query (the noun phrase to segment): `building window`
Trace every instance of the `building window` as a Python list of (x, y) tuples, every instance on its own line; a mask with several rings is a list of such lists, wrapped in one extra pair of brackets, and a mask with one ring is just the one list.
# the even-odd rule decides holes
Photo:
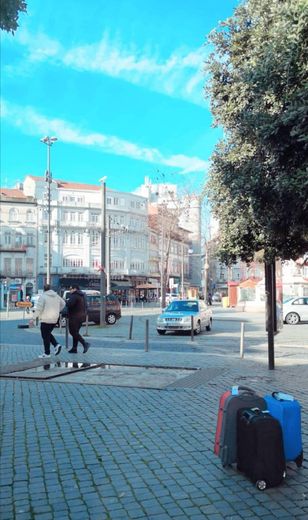
[(68, 244), (68, 234), (66, 230), (63, 235), (63, 244)]
[(33, 210), (28, 210), (26, 214), (26, 221), (29, 222), (34, 222), (35, 220), (35, 218)]
[(76, 215), (75, 212), (71, 212), (70, 214), (70, 218), (71, 222), (74, 222), (75, 220)]
[(75, 233), (71, 233), (70, 238), (70, 244), (74, 245), (76, 242), (76, 238)]
[(63, 267), (83, 267), (83, 259), (76, 257), (67, 257), (63, 259)]
[(22, 258), (15, 258), (15, 276), (21, 276), (22, 274)]
[(96, 258), (92, 260), (92, 268), (99, 269), (100, 265), (100, 259)]
[(119, 205), (119, 199), (116, 197), (115, 196), (113, 202), (115, 206)]
[(79, 212), (78, 213), (78, 222), (83, 222), (83, 213)]
[(5, 245), (10, 245), (11, 243), (11, 233), (9, 232), (5, 232), (4, 235), (4, 239)]
[(8, 258), (4, 258), (4, 275), (9, 276), (7, 275), (11, 275), (11, 258), (7, 257)]
[(77, 233), (77, 241), (78, 245), (82, 245), (83, 243), (83, 234), (81, 233)]
[(34, 237), (32, 233), (27, 233), (26, 238), (26, 244), (29, 246), (33, 246), (34, 242)]
[(97, 232), (93, 232), (92, 234), (91, 232), (90, 239), (90, 245), (93, 246), (97, 246), (99, 243), (99, 233)]
[(111, 205), (112, 201), (113, 200), (109, 197), (108, 196), (106, 200), (107, 204), (107, 205)]
[(93, 223), (98, 223), (99, 219), (99, 214), (97, 213), (90, 213), (90, 222)]
[(18, 220), (18, 212), (15, 208), (11, 208), (9, 212), (9, 221), (12, 222), (17, 222)]
[(34, 262), (33, 263), (33, 258), (26, 258), (26, 275), (29, 276), (33, 276), (34, 272), (33, 266)]
[(124, 261), (120, 259), (118, 260), (117, 261), (116, 259), (111, 262), (111, 269), (114, 270), (119, 270), (124, 269)]
[(16, 247), (20, 247), (22, 244), (22, 234), (20, 233), (16, 233), (15, 236), (15, 243)]

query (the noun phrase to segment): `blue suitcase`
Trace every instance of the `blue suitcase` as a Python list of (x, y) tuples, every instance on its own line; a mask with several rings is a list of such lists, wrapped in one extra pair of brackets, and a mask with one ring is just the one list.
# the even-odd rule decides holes
[(302, 466), (303, 458), (303, 454), (301, 430), (301, 407), (298, 401), (291, 396), (280, 392), (273, 392), (272, 396), (267, 394), (264, 398), (266, 402), (268, 410), (272, 416), (279, 420), (282, 427), (285, 457), (286, 461), (295, 461), (298, 467)]

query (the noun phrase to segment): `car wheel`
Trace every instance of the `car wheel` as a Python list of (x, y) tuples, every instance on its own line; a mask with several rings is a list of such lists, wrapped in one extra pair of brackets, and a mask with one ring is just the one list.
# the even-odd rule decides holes
[(115, 324), (117, 320), (116, 319), (116, 315), (113, 313), (109, 313), (106, 317), (106, 323), (110, 325), (111, 325)]
[(200, 334), (201, 330), (201, 323), (202, 322), (198, 321), (197, 325), (194, 331), (195, 336), (196, 335)]
[(210, 319), (210, 321), (208, 325), (206, 326), (206, 330), (209, 331), (211, 331), (212, 325), (212, 319)]
[(285, 320), (286, 323), (291, 325), (295, 325), (299, 323), (300, 319), (299, 315), (295, 312), (291, 312), (286, 315)]
[(157, 331), (159, 335), (163, 335), (167, 332), (164, 330), (157, 330)]

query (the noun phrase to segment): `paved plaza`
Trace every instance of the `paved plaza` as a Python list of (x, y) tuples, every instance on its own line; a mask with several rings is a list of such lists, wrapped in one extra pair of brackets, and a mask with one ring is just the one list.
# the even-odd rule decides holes
[[(143, 337), (144, 314), (136, 317), (135, 341), (127, 341), (128, 317), (123, 317), (121, 326), (105, 329), (94, 327), (89, 330), (91, 347), (87, 354), (69, 355), (63, 347), (60, 356), (51, 358), (49, 370), (57, 370), (57, 364), (80, 367), (85, 364), (84, 370), (49, 379), (26, 379), (9, 376), (8, 369), (41, 366), (47, 361), (38, 361), (41, 345), (38, 329), (19, 331), (21, 340), (1, 341), (1, 370), (6, 377), (1, 379), (2, 428), (1, 447), (1, 520), (21, 519), (56, 520), (115, 520), (138, 519), (163, 520), (224, 520), (261, 519), (308, 520), (308, 465), (306, 459), (301, 469), (288, 462), (286, 481), (279, 487), (261, 492), (234, 468), (223, 468), (213, 452), (218, 403), (221, 393), (234, 384), (245, 384), (257, 390), (262, 395), (278, 389), (292, 394), (301, 401), (304, 453), (308, 453), (308, 339), (305, 335), (308, 325), (301, 328), (301, 341), (295, 342), (286, 336), (276, 337), (276, 370), (269, 371), (267, 365), (267, 348), (265, 338), (251, 327), (244, 358), (240, 358), (237, 343), (230, 332), (230, 337), (211, 335), (196, 337), (193, 342), (187, 337), (151, 339), (149, 352), (145, 351)], [(158, 388), (134, 384), (134, 378), (127, 379), (122, 365), (139, 366), (144, 378), (149, 367), (159, 367), (166, 378), (163, 367), (168, 367), (170, 373), (164, 381), (159, 371), (150, 376), (161, 383)], [(121, 368), (114, 371), (112, 383), (90, 366), (94, 364), (117, 365)], [(229, 320), (237, 316), (229, 312)], [(250, 320), (246, 315), (247, 328)]]

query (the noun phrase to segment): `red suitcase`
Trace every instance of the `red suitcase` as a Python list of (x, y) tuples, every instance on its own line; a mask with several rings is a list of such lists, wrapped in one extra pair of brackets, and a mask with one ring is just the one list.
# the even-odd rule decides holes
[(221, 459), (221, 462), (224, 467), (237, 462), (237, 413), (240, 408), (258, 408), (261, 410), (266, 410), (266, 401), (253, 390), (244, 386), (236, 386), (232, 387), (232, 391), (224, 392), (220, 399), (217, 423), (215, 439), (214, 453)]
[(229, 390), (222, 394), (220, 398), (219, 405), (217, 421), (216, 432), (215, 436), (214, 453), (218, 456), (219, 456), (220, 448), (220, 440), (223, 421), (224, 411), (224, 406), (227, 398), (231, 395), (231, 391)]

